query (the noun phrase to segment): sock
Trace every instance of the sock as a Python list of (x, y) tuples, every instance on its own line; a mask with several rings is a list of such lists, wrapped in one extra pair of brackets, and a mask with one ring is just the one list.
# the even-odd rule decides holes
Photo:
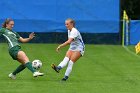
[(25, 65), (32, 73), (36, 72), (36, 70), (32, 67), (32, 63), (31, 62), (27, 62)]
[(68, 66), (66, 70), (65, 75), (66, 76), (68, 77), (72, 70), (73, 64), (74, 64), (70, 59)]
[(25, 65), (21, 64), (23, 65), (19, 65), (16, 69), (12, 74), (15, 75), (17, 74), (26, 68)]
[(69, 61), (69, 58), (67, 57), (66, 56), (63, 60), (57, 67), (59, 70), (65, 67)]

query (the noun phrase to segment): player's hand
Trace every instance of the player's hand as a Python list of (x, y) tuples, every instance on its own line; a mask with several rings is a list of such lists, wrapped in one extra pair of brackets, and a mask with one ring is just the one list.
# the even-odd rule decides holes
[(35, 36), (34, 32), (32, 32), (29, 36), (30, 39), (33, 39)]
[(58, 53), (61, 47), (59, 45), (56, 50)]

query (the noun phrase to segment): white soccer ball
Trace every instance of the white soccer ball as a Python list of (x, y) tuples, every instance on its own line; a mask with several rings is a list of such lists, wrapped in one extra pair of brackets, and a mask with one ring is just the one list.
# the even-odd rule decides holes
[(39, 60), (34, 60), (32, 63), (32, 67), (38, 70), (42, 67), (42, 62)]

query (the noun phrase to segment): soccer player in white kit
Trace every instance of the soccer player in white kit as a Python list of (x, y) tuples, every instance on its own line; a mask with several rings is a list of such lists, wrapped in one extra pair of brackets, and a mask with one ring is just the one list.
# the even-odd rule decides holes
[(68, 18), (65, 22), (65, 25), (68, 30), (68, 40), (62, 44), (60, 44), (57, 48), (56, 50), (58, 53), (61, 48), (66, 46), (70, 44), (70, 47), (66, 54), (66, 55), (61, 63), (57, 66), (54, 64), (51, 65), (54, 70), (58, 73), (60, 73), (58, 72), (68, 64), (65, 74), (64, 79), (63, 77), (62, 81), (66, 81), (69, 77), (70, 74), (72, 70), (73, 65), (80, 57), (84, 55), (85, 46), (79, 31), (75, 28), (75, 22), (74, 20), (69, 18), (69, 20)]

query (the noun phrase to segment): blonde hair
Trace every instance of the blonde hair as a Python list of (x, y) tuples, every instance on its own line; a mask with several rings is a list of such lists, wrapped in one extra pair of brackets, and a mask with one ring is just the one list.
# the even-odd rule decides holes
[(75, 20), (71, 19), (73, 18), (69, 18), (67, 19), (66, 20), (66, 21), (70, 21), (71, 25), (72, 23), (75, 28)]

